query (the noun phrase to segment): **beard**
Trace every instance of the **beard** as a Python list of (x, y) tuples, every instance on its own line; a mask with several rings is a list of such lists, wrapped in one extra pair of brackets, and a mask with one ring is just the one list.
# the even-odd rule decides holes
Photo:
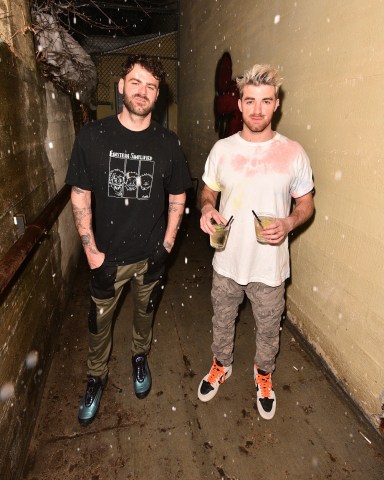
[[(131, 113), (140, 116), (145, 117), (152, 112), (154, 108), (155, 102), (151, 103), (148, 97), (140, 95), (136, 95), (129, 97), (124, 91), (123, 96), (123, 103), (127, 110)], [(145, 100), (145, 103), (138, 102), (140, 103), (135, 102), (135, 98), (139, 98)]]
[(270, 119), (266, 119), (263, 116), (263, 120), (256, 123), (252, 122), (249, 118), (243, 118), (243, 122), (249, 130), (256, 133), (257, 132), (263, 132), (271, 123)]

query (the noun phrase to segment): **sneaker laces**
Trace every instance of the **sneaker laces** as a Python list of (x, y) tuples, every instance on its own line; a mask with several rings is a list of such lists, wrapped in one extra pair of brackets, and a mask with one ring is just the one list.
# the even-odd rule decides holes
[(135, 362), (136, 364), (137, 369), (136, 372), (136, 378), (138, 382), (142, 383), (145, 379), (145, 373), (146, 375), (145, 368), (145, 362), (143, 357), (138, 357)]
[(85, 397), (85, 403), (87, 406), (91, 405), (100, 387), (100, 383), (97, 378), (93, 377), (89, 377)]
[(225, 366), (219, 366), (214, 358), (214, 362), (210, 370), (207, 381), (211, 384), (214, 384), (217, 380), (219, 383), (223, 383), (225, 381), (225, 377), (226, 373), (224, 367)]
[(271, 390), (272, 390), (271, 373), (270, 373), (263, 375), (262, 374), (258, 372), (257, 375), (257, 383), (259, 388), (261, 392), (262, 397), (267, 398), (269, 398)]

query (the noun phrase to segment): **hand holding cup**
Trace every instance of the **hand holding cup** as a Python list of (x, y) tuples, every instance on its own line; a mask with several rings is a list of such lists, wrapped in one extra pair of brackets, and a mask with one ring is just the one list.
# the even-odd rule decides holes
[(264, 237), (263, 233), (265, 228), (269, 225), (274, 224), (276, 220), (276, 216), (273, 214), (265, 212), (256, 213), (253, 211), (255, 218), (254, 220), (255, 226), (256, 237), (258, 242), (264, 244), (269, 244), (268, 240)]

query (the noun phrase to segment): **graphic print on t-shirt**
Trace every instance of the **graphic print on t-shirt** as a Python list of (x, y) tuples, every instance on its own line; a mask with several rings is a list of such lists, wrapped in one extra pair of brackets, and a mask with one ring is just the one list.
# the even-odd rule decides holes
[(132, 153), (127, 153), (115, 152), (111, 150), (109, 156), (108, 197), (127, 198), (146, 199), (150, 198), (153, 179), (154, 167), (154, 162), (151, 156), (139, 155)]

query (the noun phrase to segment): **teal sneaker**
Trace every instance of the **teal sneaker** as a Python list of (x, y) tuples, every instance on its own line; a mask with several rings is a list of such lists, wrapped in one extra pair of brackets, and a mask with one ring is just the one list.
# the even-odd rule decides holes
[(79, 410), (78, 419), (80, 425), (85, 426), (89, 425), (94, 419), (98, 411), (102, 394), (107, 382), (107, 376), (103, 381), (98, 377), (92, 376), (88, 376), (88, 381), (86, 391), (81, 403)]
[(135, 394), (137, 398), (141, 399), (145, 398), (148, 394), (151, 388), (152, 383), (150, 370), (148, 365), (147, 358), (146, 354), (138, 354), (132, 357), (133, 377), (133, 382)]

